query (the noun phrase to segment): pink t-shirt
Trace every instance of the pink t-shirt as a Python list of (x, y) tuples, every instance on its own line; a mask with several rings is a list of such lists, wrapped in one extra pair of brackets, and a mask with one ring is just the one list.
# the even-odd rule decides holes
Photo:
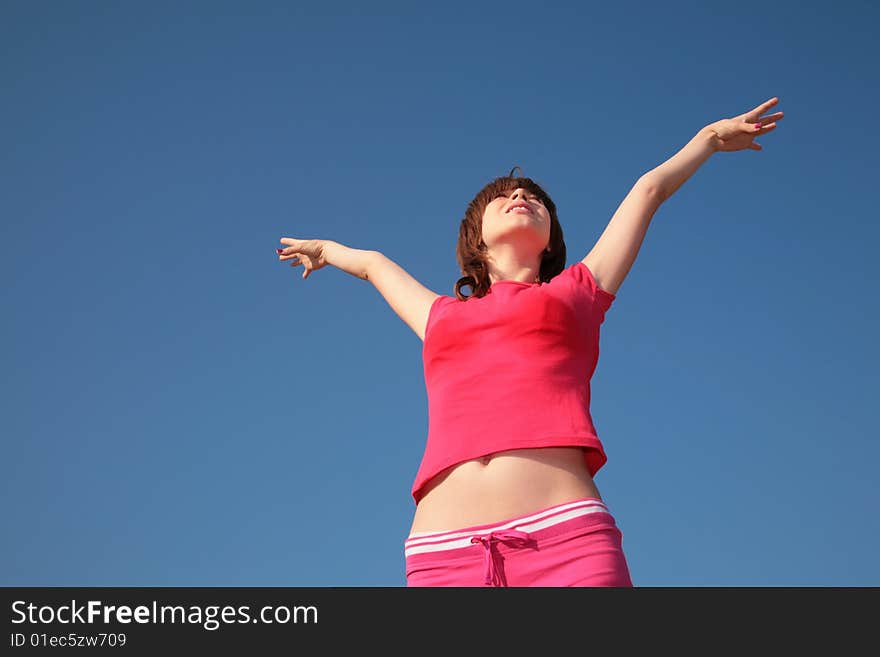
[(616, 296), (598, 287), (590, 270), (580, 261), (563, 270), (548, 283), (495, 282), (484, 297), (462, 301), (443, 294), (434, 301), (429, 312), (422, 352), (428, 404), (428, 432), (424, 454), (412, 487), (412, 497), (418, 504), (423, 486), (438, 473), (458, 463), (503, 450), (557, 446), (582, 446), (588, 471), (595, 475), (607, 459), (590, 415), (590, 381), (597, 364), (599, 352), (599, 327)]

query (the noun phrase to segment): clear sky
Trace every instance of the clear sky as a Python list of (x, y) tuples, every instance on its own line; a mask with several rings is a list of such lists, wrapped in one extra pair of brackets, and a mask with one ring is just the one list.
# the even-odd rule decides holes
[(755, 7), (717, 2), (516, 3), (6, 2), (0, 8), (0, 187), (3, 314), (1, 584), (40, 586), (404, 586), (404, 543), (415, 507), (409, 491), (424, 449), (428, 417), (419, 340), (370, 284), (328, 266), (305, 280), (274, 254), (281, 237), (322, 238), (385, 253), (436, 293), (453, 294), (457, 229), (467, 203), (486, 182), (516, 166), (545, 187), (558, 206), (570, 265), (585, 256), (636, 179), (674, 154), (702, 127), (778, 96), (785, 119), (759, 140), (765, 150), (715, 154), (655, 215), (639, 255), (604, 322), (591, 411), (609, 459), (595, 480), (624, 534), (624, 548), (636, 586), (880, 586), (877, 397), (878, 336), (877, 209), (878, 10), (875, 4), (776, 2)]

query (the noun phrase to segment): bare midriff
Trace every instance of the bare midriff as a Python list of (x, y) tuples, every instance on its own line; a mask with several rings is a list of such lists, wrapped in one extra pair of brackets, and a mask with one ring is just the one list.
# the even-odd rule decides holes
[(602, 499), (600, 494), (587, 468), (582, 447), (545, 447), (502, 451), (458, 464), (441, 472), (426, 483), (417, 506), (409, 533), (443, 531), (496, 522), (531, 513), (554, 505), (588, 497)]

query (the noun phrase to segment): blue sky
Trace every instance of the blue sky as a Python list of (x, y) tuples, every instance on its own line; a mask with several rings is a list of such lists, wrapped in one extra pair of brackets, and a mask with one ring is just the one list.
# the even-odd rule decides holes
[(676, 153), (700, 127), (778, 96), (785, 116), (776, 131), (758, 139), (765, 150), (715, 154), (655, 215), (638, 257), (603, 325), (591, 411), (610, 460), (595, 478), (624, 535), (624, 547), (636, 586), (880, 586), (876, 412), (878, 348), (876, 166), (878, 86), (877, 7), (869, 3), (774, 3), (754, 10), (728, 3), (343, 3), (212, 3), (5, 2), (0, 10), (2, 274), (3, 305), (2, 584), (32, 586), (404, 586), (403, 544), (415, 509), (409, 491), (425, 445), (427, 414), (420, 341), (370, 284), (328, 267), (305, 280), (274, 255), (281, 236), (332, 239), (354, 248), (380, 250), (437, 293), (453, 294), (457, 227), (467, 203), (482, 185), (516, 165), (545, 187), (557, 205), (571, 265), (588, 252), (635, 180)]

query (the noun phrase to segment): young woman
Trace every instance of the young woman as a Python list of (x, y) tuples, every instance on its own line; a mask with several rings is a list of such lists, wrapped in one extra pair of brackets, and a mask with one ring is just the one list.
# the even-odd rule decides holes
[(633, 586), (622, 546), (622, 536), (592, 477), (607, 460), (590, 415), (590, 381), (598, 360), (600, 326), (636, 257), (653, 214), (715, 151), (762, 150), (753, 139), (774, 129), (784, 113), (761, 116), (779, 100), (774, 97), (749, 112), (705, 126), (680, 152), (636, 181), (588, 255), (566, 268), (566, 249), (554, 202), (534, 180), (509, 175), (489, 182), (470, 203), (460, 226), (456, 258), (464, 276), (455, 283), (455, 297), (431, 292), (381, 252), (352, 249), (332, 240), (281, 238), (280, 260), (304, 266), (303, 279), (328, 264), (374, 284), (398, 316), (423, 340), (423, 360), (429, 408), (429, 428), (424, 455), (411, 490), (416, 511), (404, 546), (407, 586)]

